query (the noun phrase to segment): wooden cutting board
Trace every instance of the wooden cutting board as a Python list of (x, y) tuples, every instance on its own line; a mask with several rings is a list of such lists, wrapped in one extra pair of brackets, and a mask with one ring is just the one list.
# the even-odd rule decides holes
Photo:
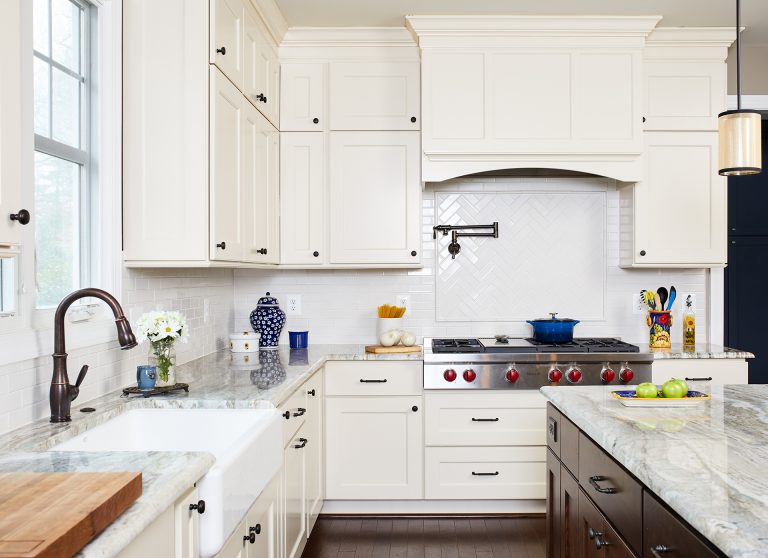
[(406, 346), (400, 345), (387, 347), (380, 345), (369, 345), (364, 348), (367, 353), (384, 354), (393, 354), (416, 353), (422, 351), (422, 347), (418, 345), (410, 346)]
[(0, 473), (0, 500), (2, 507), (0, 514), (0, 557), (34, 558), (70, 558), (110, 524), (140, 496), (142, 491), (141, 472), (120, 473)]

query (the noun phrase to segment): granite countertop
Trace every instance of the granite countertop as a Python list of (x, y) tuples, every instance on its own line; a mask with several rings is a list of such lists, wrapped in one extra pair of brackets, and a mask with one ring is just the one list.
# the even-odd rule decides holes
[(611, 387), (545, 387), (540, 390), (557, 408), (699, 532), (727, 555), (734, 558), (763, 558), (768, 555), (768, 425), (768, 384), (712, 386), (712, 400), (697, 407), (669, 409), (651, 408), (626, 408), (610, 397)]
[(696, 344), (694, 348), (686, 348), (681, 344), (672, 344), (671, 349), (651, 349), (646, 345), (637, 343), (640, 347), (640, 352), (653, 354), (654, 360), (667, 359), (750, 359), (756, 357), (752, 353), (709, 343), (700, 344)]
[[(330, 360), (422, 360), (422, 353), (385, 355), (367, 354), (362, 345), (317, 345), (305, 350), (291, 350), (283, 346), (279, 350), (245, 354), (220, 351), (177, 367), (176, 381), (190, 384), (190, 393), (180, 392), (146, 399), (140, 396), (129, 398), (121, 397), (121, 390), (72, 406), (72, 422), (52, 424), (45, 419), (20, 428), (0, 437), (0, 472), (97, 472), (142, 471), (142, 495), (134, 504), (82, 550), (79, 556), (105, 558), (118, 554), (156, 518), (196, 482), (206, 474), (215, 462), (213, 455), (203, 452), (56, 452), (47, 450), (132, 408), (272, 408), (278, 406), (289, 397), (316, 371)], [(95, 407), (94, 413), (79, 413), (80, 407)]]

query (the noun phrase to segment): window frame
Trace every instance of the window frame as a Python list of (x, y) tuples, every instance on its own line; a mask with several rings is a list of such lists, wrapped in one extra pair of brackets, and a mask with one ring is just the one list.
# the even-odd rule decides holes
[[(91, 285), (107, 290), (121, 298), (124, 269), (122, 263), (122, 142), (122, 0), (87, 0), (91, 7), (91, 62), (91, 88), (99, 92), (91, 98), (92, 123), (90, 127), (92, 164), (91, 172), (99, 182), (91, 201), (91, 235), (98, 241), (91, 244), (93, 255)], [(36, 358), (53, 353), (53, 322), (54, 308), (36, 309), (36, 274), (34, 256), (35, 239), (34, 226), (23, 227), (17, 263), (17, 289), (16, 312), (13, 316), (0, 316), (0, 346), (14, 349), (0, 351), (0, 365)], [(20, 12), (21, 58), (29, 61), (21, 67), (22, 163), (21, 207), (34, 207), (34, 169), (35, 135), (34, 131), (33, 36), (32, 1), (18, 0)], [(112, 315), (102, 303), (86, 305), (74, 321), (72, 309), (67, 324), (67, 346), (71, 350), (113, 341), (116, 337)]]

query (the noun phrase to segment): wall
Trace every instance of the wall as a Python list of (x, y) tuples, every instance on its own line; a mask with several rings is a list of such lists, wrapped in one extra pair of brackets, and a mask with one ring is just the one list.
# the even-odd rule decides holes
[[(189, 343), (177, 345), (177, 362), (182, 363), (206, 355), (226, 345), (233, 318), (232, 296), (233, 282), (232, 270), (126, 270), (123, 275), (123, 296), (119, 299), (132, 325), (143, 312), (156, 309), (177, 310), (186, 315), (190, 329)], [(0, 434), (50, 415), (48, 398), (52, 369), (51, 355), (47, 354), (34, 359), (0, 366)], [(70, 381), (74, 382), (81, 366), (88, 363), (90, 367), (76, 405), (136, 382), (136, 365), (146, 362), (148, 347), (146, 343), (127, 351), (121, 351), (115, 341), (69, 351), (68, 366)], [(208, 300), (209, 316), (204, 316), (204, 300)], [(44, 335), (53, 335), (53, 331), (45, 331)]]
[[(742, 95), (768, 95), (768, 71), (766, 71), (766, 60), (768, 60), (768, 44), (742, 44), (741, 56), (742, 60)], [(729, 50), (729, 55), (727, 60), (728, 70), (728, 94), (736, 95), (736, 49), (734, 44)]]
[[(410, 296), (410, 306), (406, 315), (406, 327), (418, 336), (485, 336), (500, 333), (522, 336), (530, 335), (530, 327), (523, 320), (503, 321), (438, 321), (436, 301), (436, 241), (445, 251), (445, 240), (432, 240), (432, 227), (435, 223), (435, 186), (431, 185), (424, 192), (422, 250), (423, 270), (290, 270), (236, 270), (234, 280), (236, 329), (249, 329), (248, 315), (267, 290), (278, 297), (284, 307), (287, 294), (302, 294), (302, 316), (289, 316), (280, 341), (287, 344), (287, 331), (309, 329), (311, 343), (365, 343), (374, 341), (376, 307), (383, 303), (396, 304), (398, 295)], [(699, 338), (703, 341), (707, 334), (705, 305), (707, 272), (703, 270), (628, 270), (618, 268), (619, 232), (618, 191), (612, 186), (606, 188), (605, 283), (605, 305), (603, 317), (579, 324), (576, 331), (579, 336), (619, 336), (630, 341), (647, 342), (644, 315), (632, 314), (632, 296), (643, 288), (675, 285), (680, 294), (687, 292), (696, 294), (698, 304)], [(574, 189), (592, 187), (581, 179), (521, 178), (484, 177), (441, 182), (438, 188), (468, 192), (496, 191), (515, 188)], [(540, 292), (540, 282), (534, 274), (520, 277), (513, 292), (491, 272), (482, 280), (495, 284), (501, 296), (526, 297), (526, 293)], [(567, 281), (567, 269), (563, 269), (562, 262), (551, 258), (551, 251), (531, 240), (531, 257), (548, 259), (548, 269), (558, 273)], [(495, 242), (491, 239), (474, 241), (467, 239), (460, 257), (466, 266), (473, 259), (472, 242)], [(535, 207), (521, 207), (521, 214), (536, 211)], [(679, 327), (673, 331), (673, 341), (681, 336)], [(683, 301), (679, 299), (674, 308), (679, 314)], [(574, 250), (585, 250), (590, 247), (570, 245)], [(574, 287), (572, 297), (581, 296)], [(562, 240), (569, 247), (568, 236)]]

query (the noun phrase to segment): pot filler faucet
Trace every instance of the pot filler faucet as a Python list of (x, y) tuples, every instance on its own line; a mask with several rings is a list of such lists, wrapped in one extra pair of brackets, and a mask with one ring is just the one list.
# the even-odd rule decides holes
[(79, 372), (75, 385), (70, 385), (67, 370), (67, 355), (65, 347), (65, 334), (64, 319), (67, 311), (71, 304), (82, 298), (90, 297), (97, 298), (105, 302), (111, 309), (115, 318), (119, 342), (122, 350), (126, 350), (138, 346), (135, 337), (119, 303), (114, 296), (107, 292), (96, 288), (86, 288), (74, 292), (65, 297), (60, 303), (55, 313), (55, 321), (53, 365), (53, 370), (50, 393), (51, 422), (64, 422), (71, 421), (71, 403), (79, 394), (79, 390), (87, 372), (89, 365), (84, 365)]

